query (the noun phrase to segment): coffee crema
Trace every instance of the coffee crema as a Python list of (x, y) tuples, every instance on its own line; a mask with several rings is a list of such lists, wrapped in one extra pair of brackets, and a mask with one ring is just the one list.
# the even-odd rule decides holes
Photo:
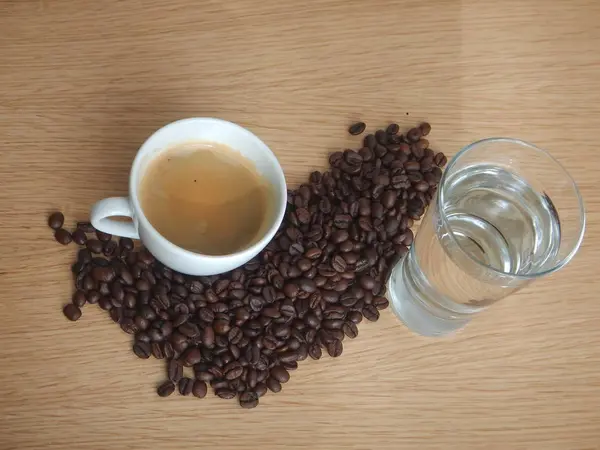
[(190, 251), (208, 255), (227, 255), (247, 248), (256, 242), (266, 233), (274, 211), (274, 191), (269, 181), (259, 174), (253, 162), (224, 144), (208, 142), (187, 142), (166, 149), (150, 162), (142, 178), (139, 193), (142, 210), (153, 227), (165, 238), (176, 245)]

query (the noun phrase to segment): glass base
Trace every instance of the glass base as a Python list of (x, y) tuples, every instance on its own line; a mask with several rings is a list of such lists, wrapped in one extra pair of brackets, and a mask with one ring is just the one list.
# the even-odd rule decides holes
[(440, 305), (436, 298), (440, 296), (432, 289), (424, 287), (427, 283), (419, 269), (414, 270), (413, 254), (412, 250), (399, 262), (393, 270), (388, 283), (388, 290), (391, 307), (395, 314), (410, 330), (423, 336), (438, 337), (450, 334), (464, 327), (471, 319), (471, 314), (458, 313)]

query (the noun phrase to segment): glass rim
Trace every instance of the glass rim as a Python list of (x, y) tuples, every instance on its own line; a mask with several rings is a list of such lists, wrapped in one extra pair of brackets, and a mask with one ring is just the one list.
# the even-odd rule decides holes
[[(492, 272), (502, 276), (509, 276), (518, 279), (535, 279), (554, 272), (565, 266), (574, 256), (582, 243), (585, 230), (586, 221), (586, 217), (583, 200), (578, 187), (573, 178), (557, 159), (553, 157), (550, 153), (532, 144), (522, 140), (514, 138), (502, 137), (492, 137), (476, 141), (464, 147), (450, 159), (444, 171), (440, 181), (437, 196), (437, 202), (436, 206), (443, 225), (449, 232), (450, 239), (460, 250), (465, 256), (478, 265)], [(569, 181), (577, 197), (579, 209), (580, 222), (579, 233), (576, 243), (566, 256), (559, 261), (551, 268), (543, 271), (525, 275), (512, 272), (506, 272), (490, 266), (475, 258), (463, 249), (455, 235), (441, 206), (443, 204), (447, 175), (460, 158), (474, 148), (486, 143), (493, 143), (495, 142), (501, 142), (514, 144), (526, 147), (540, 153), (553, 162), (562, 173), (565, 179)]]

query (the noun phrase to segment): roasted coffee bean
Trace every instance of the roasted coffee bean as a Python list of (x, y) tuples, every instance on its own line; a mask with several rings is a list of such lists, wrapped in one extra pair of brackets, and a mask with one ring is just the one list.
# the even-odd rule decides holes
[(54, 237), (55, 235), (55, 240), (59, 243), (63, 245), (67, 245), (72, 241), (72, 237), (70, 233), (66, 230), (62, 228), (58, 228), (55, 232)]
[(48, 223), (49, 227), (55, 230), (61, 229), (64, 223), (64, 215), (60, 212), (55, 212), (50, 215), (48, 219)]
[(273, 377), (269, 377), (266, 382), (266, 385), (268, 389), (275, 393), (276, 393), (280, 392), (282, 388), (281, 384), (278, 380)]
[(80, 229), (76, 229), (72, 234), (72, 238), (75, 243), (79, 245), (85, 245), (86, 241), (87, 241), (87, 237), (84, 231)]
[[(128, 317), (127, 318), (123, 318), (120, 323), (122, 330), (129, 334), (134, 335), (139, 331), (139, 329), (134, 320)], [(100, 303), (104, 298), (103, 298), (98, 302)]]
[(272, 378), (276, 379), (279, 383), (284, 383), (288, 381), (290, 377), (288, 372), (284, 367), (280, 366), (276, 366), (271, 369), (270, 374)]
[(119, 247), (126, 250), (133, 250), (134, 246), (133, 240), (129, 238), (125, 237), (121, 237), (119, 240)]
[(239, 395), (239, 402), (242, 407), (248, 409), (258, 406), (259, 400), (259, 395), (254, 391), (246, 391)]
[(82, 314), (80, 308), (74, 304), (73, 303), (69, 303), (63, 308), (63, 312), (64, 314), (68, 319), (72, 321), (78, 321)]
[(230, 389), (226, 388), (221, 388), (217, 390), (216, 389), (215, 394), (222, 399), (230, 399), (235, 398), (236, 394), (235, 390)]
[(337, 255), (332, 258), (332, 268), (337, 272), (345, 272), (347, 268), (347, 264), (343, 257), (339, 255)]
[(193, 396), (197, 397), (198, 398), (203, 398), (206, 396), (207, 392), (207, 386), (205, 382), (206, 381), (199, 380), (195, 380), (193, 383), (191, 392)]
[(350, 321), (345, 321), (342, 327), (342, 331), (343, 331), (345, 335), (352, 339), (354, 339), (358, 334), (358, 328), (356, 324), (354, 322)]
[(179, 361), (175, 360), (170, 360), (167, 366), (167, 370), (168, 378), (174, 383), (178, 383), (183, 376), (183, 366)]
[(354, 166), (359, 166), (363, 163), (363, 158), (356, 152), (352, 150), (347, 150), (344, 152), (344, 156), (345, 160), (349, 165)]
[(109, 240), (103, 244), (103, 247), (102, 252), (104, 255), (109, 257), (114, 255), (118, 247), (118, 245), (115, 241)]
[(101, 231), (100, 230), (96, 230), (96, 238), (102, 242), (106, 242), (112, 239), (112, 235)]
[(421, 124), (419, 128), (420, 128), (422, 136), (428, 136), (431, 131), (431, 126), (429, 123), (425, 122)]
[(322, 354), (322, 350), (320, 345), (316, 343), (312, 343), (308, 349), (308, 353), (311, 358), (315, 360), (317, 360), (321, 358)]
[(79, 229), (80, 229), (86, 233), (93, 233), (95, 232), (95, 228), (93, 226), (90, 222), (77, 222), (76, 228)]
[(364, 132), (366, 125), (364, 122), (357, 122), (355, 123), (349, 127), (348, 132), (352, 135), (358, 135)]
[(77, 290), (73, 295), (72, 299), (72, 303), (76, 306), (80, 308), (85, 305), (86, 301), (87, 301), (86, 297), (85, 292), (81, 290)]
[(110, 266), (105, 267), (94, 267), (91, 272), (92, 277), (95, 281), (105, 283), (110, 283), (114, 278), (116, 274), (114, 268)]
[(347, 319), (351, 321), (356, 324), (360, 323), (362, 320), (362, 316), (361, 312), (357, 311), (350, 311), (347, 315)]
[(186, 350), (182, 356), (182, 361), (185, 366), (190, 367), (200, 362), (202, 359), (201, 353), (199, 349), (194, 347), (191, 347)]
[[(443, 153), (439, 152), (441, 153), (437, 153), (434, 158), (434, 163), (440, 168), (445, 166), (447, 162), (447, 158), (446, 157)], [(439, 180), (440, 179), (436, 180), (439, 181)]]
[(373, 298), (372, 305), (376, 307), (379, 311), (380, 310), (387, 308), (389, 304), (389, 301), (384, 297), (379, 297), (379, 296)]
[(386, 131), (388, 134), (392, 134), (394, 135), (398, 133), (399, 131), (399, 125), (395, 123), (391, 123), (387, 128)]
[(195, 381), (187, 377), (184, 377), (179, 380), (178, 385), (178, 389), (180, 394), (186, 396), (192, 394)]
[(338, 357), (342, 354), (343, 350), (343, 345), (341, 341), (336, 339), (329, 342), (326, 346), (326, 347), (328, 354), (332, 357)]
[(167, 397), (171, 395), (175, 390), (175, 386), (173, 382), (171, 381), (165, 381), (157, 388), (157, 392), (160, 397)]
[(102, 242), (96, 239), (88, 239), (85, 245), (91, 252), (97, 254), (102, 253), (102, 249), (103, 247)]
[(377, 308), (373, 305), (367, 305), (363, 308), (362, 312), (365, 318), (370, 321), (377, 321), (379, 318), (379, 312)]
[(142, 359), (148, 359), (152, 353), (152, 349), (150, 344), (143, 342), (139, 342), (139, 341), (133, 344), (133, 351), (135, 355)]

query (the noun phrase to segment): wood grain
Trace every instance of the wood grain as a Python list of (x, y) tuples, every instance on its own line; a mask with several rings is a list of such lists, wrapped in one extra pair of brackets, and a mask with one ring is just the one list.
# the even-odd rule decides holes
[[(579, 449), (600, 448), (600, 338), (598, 288), (600, 225), (597, 143), (600, 112), (600, 3), (591, 0), (561, 1), (537, 0), (490, 2), (472, 0), (392, 1), (325, 0), (317, 2), (239, 0), (194, 2), (187, 0), (0, 0), (0, 325), (0, 448), (9, 449), (267, 448), (360, 449)], [(221, 399), (158, 398), (153, 391), (163, 375), (159, 362), (138, 360), (129, 350), (129, 339), (96, 308), (85, 309), (82, 321), (68, 324), (60, 310), (71, 294), (69, 267), (75, 249), (55, 245), (45, 223), (48, 210), (63, 209), (70, 224), (87, 217), (91, 203), (109, 195), (125, 195), (129, 164), (142, 140), (163, 124), (187, 116), (216, 116), (242, 124), (263, 138), (280, 158), (290, 185), (301, 183), (312, 169), (324, 167), (327, 153), (357, 143), (344, 132), (348, 124), (360, 117), (375, 128), (395, 119), (405, 128), (427, 118), (434, 126), (431, 145), (450, 154), (481, 137), (507, 135), (525, 139), (551, 151), (571, 172), (581, 187), (588, 212), (588, 228), (582, 250), (566, 269), (499, 303), (454, 337), (434, 341), (412, 335), (386, 310), (377, 324), (361, 324), (359, 338), (346, 344), (342, 358), (304, 363), (279, 395), (267, 395), (256, 410), (246, 411)]]

